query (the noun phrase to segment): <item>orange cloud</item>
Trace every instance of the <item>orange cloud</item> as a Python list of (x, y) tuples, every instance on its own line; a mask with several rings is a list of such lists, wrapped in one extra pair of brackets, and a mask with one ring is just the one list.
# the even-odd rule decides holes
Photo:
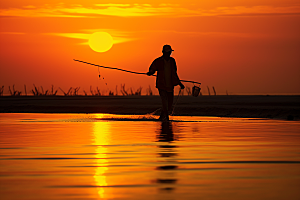
[(63, 4), (58, 4), (53, 6), (47, 5), (42, 7), (26, 6), (22, 8), (0, 9), (0, 16), (8, 16), (31, 17), (89, 17), (112, 16), (127, 17), (150, 16), (184, 17), (189, 16), (219, 16), (242, 15), (248, 16), (257, 15), (281, 15), (300, 14), (300, 6), (298, 5), (285, 7), (263, 6), (257, 6), (247, 7), (243, 6), (231, 7), (218, 7), (210, 10), (198, 8), (193, 9), (175, 4), (160, 4), (159, 6), (155, 7), (149, 4), (95, 4), (90, 7), (86, 7), (79, 5), (67, 6)]
[(181, 13), (186, 13), (191, 11), (179, 9), (182, 11), (177, 10), (174, 8), (165, 6), (159, 7), (153, 7), (148, 4), (96, 4), (91, 7), (84, 7), (81, 5), (77, 5), (68, 7), (63, 4), (57, 4), (59, 5), (52, 6), (46, 5), (42, 7), (37, 8), (32, 6), (26, 6), (21, 9), (19, 8), (4, 9), (0, 9), (0, 16), (6, 16), (29, 17), (97, 17), (105, 15), (106, 16), (114, 16), (127, 17), (142, 16), (165, 15), (175, 14), (181, 12)]
[(211, 10), (207, 11), (209, 12), (204, 11), (204, 15), (211, 16), (222, 15), (226, 16), (233, 15), (242, 15), (246, 16), (261, 15), (280, 15), (287, 14), (285, 15), (294, 14), (300, 14), (300, 6), (281, 7), (265, 6), (254, 6), (250, 7), (238, 6), (236, 7), (219, 7), (215, 9)]
[(87, 30), (83, 30), (82, 29), (83, 33), (45, 33), (48, 35), (58, 36), (72, 38), (76, 39), (85, 40), (84, 42), (79, 43), (77, 44), (84, 45), (88, 45), (88, 41), (91, 34), (95, 32), (108, 32), (113, 38), (113, 43), (115, 44), (122, 43), (130, 41), (137, 39), (135, 38), (130, 37), (128, 32), (122, 32), (110, 29), (89, 29)]

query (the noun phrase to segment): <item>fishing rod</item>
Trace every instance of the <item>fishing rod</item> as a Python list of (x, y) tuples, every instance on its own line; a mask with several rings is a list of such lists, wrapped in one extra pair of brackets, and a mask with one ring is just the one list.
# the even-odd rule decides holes
[[(121, 71), (130, 73), (143, 75), (147, 75), (147, 73), (136, 72), (128, 70), (121, 69), (119, 68), (111, 67), (103, 66), (91, 63), (86, 62), (84, 61), (73, 59), (74, 61), (84, 63), (86, 64), (95, 66), (103, 68), (112, 69)], [(185, 80), (181, 80), (179, 81), (186, 82), (201, 84), (201, 83), (194, 81)], [(155, 75), (150, 75), (153, 76), (157, 76)]]

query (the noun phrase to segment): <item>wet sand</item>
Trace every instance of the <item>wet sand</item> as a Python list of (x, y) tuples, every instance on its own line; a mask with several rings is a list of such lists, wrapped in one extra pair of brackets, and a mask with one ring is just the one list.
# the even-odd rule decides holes
[(94, 200), (98, 199), (113, 200), (164, 200), (197, 200), (201, 199), (220, 200), (299, 200), (300, 189), (300, 121), (290, 121), (266, 119), (257, 119), (177, 116), (171, 117), (176, 121), (167, 123), (147, 121), (114, 121), (123, 116), (106, 114), (55, 114), (25, 113), (0, 113), (0, 198), (7, 200)]
[[(98, 113), (121, 114), (145, 114), (153, 112), (161, 107), (160, 96), (72, 96), (68, 97), (62, 96), (41, 96), (37, 97), (31, 96), (12, 97), (8, 96), (0, 97), (0, 112), (3, 113)], [(197, 97), (187, 96), (180, 96), (176, 105), (174, 115), (181, 116), (207, 116), (230, 117), (257, 118), (284, 119), (291, 120), (300, 120), (300, 96), (279, 96), (275, 95), (259, 96), (237, 96), (221, 96), (201, 96)], [(176, 95), (173, 102), (176, 102), (177, 97)]]

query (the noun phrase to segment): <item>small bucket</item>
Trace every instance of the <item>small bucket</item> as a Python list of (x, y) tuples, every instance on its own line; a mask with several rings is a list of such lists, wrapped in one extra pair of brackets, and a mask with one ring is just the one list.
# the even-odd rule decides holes
[(199, 95), (201, 88), (197, 86), (194, 85), (192, 89), (192, 94), (195, 98), (196, 97)]

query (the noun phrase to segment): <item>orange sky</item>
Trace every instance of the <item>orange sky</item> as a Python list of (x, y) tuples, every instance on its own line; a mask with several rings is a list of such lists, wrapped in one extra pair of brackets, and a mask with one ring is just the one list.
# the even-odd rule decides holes
[[(153, 60), (161, 55), (161, 49), (164, 44), (170, 44), (174, 50), (173, 57), (177, 60), (179, 78), (201, 82), (203, 94), (207, 94), (207, 86), (216, 88), (217, 94), (250, 94), (300, 94), (300, 4), (298, 0), (247, 0), (243, 1), (231, 0), (200, 1), (195, 0), (175, 1), (114, 1), (74, 0), (70, 1), (52, 0), (51, 4), (42, 0), (13, 0), (0, 3), (0, 86), (5, 85), (5, 94), (9, 94), (7, 86), (15, 84), (16, 89), (23, 90), (24, 84), (31, 89), (33, 84), (49, 89), (53, 83), (56, 88), (60, 87), (67, 91), (69, 87), (79, 87), (88, 91), (90, 86), (99, 87), (102, 91), (115, 90), (116, 85), (124, 84), (135, 89), (141, 86), (145, 89), (150, 84), (154, 90), (155, 84), (155, 78), (141, 75), (136, 75), (105, 69), (100, 69), (101, 74), (106, 80), (99, 80), (97, 68), (72, 61), (76, 59), (102, 65), (116, 67), (134, 71), (147, 72), (149, 66)], [(110, 33), (114, 40), (114, 45), (109, 51), (102, 53), (95, 52), (87, 44), (89, 35), (101, 31)]]

